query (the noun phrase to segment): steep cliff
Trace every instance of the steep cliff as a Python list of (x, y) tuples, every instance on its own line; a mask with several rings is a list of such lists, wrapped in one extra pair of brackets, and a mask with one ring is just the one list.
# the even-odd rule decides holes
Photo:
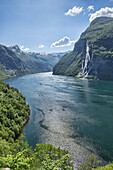
[(75, 44), (74, 50), (70, 53), (63, 56), (55, 66), (53, 69), (53, 74), (67, 75), (72, 76), (82, 77), (91, 78), (96, 78), (102, 80), (113, 80), (113, 18), (105, 17), (100, 17), (95, 19), (81, 36), (80, 38)]

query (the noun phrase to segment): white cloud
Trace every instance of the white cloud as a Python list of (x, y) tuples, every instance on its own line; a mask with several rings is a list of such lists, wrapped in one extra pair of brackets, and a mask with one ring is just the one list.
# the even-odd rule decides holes
[(102, 17), (100, 16), (109, 17), (113, 17), (113, 8), (106, 7), (104, 8), (99, 9), (101, 10), (94, 12), (96, 13), (90, 14), (90, 18), (89, 21), (91, 22), (97, 17)]
[(44, 48), (45, 46), (41, 44), (37, 47), (40, 48)]
[(26, 51), (29, 51), (29, 48), (25, 48), (22, 50)]
[(74, 16), (80, 13), (84, 10), (83, 7), (78, 7), (74, 6), (73, 8), (68, 10), (65, 14), (67, 17), (67, 15)]
[(22, 44), (20, 47), (21, 50), (25, 48), (24, 47)]
[(94, 10), (94, 6), (88, 6), (87, 10), (88, 8), (88, 11)]
[(26, 52), (29, 51), (29, 48), (25, 48), (22, 44), (20, 47), (21, 50)]
[(60, 41), (55, 42), (50, 46), (53, 47), (60, 47), (71, 46), (73, 42), (74, 44), (76, 41), (75, 40), (71, 41), (69, 37), (65, 37), (59, 40)]

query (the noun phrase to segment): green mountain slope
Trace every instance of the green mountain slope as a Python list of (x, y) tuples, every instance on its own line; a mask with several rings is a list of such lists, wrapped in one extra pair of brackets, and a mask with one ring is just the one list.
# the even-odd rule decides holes
[(60, 53), (36, 53), (32, 52), (34, 53), (29, 53), (29, 55), (30, 55), (36, 59), (43, 61), (49, 64), (51, 68), (51, 72), (52, 71), (54, 66), (65, 53), (66, 55), (66, 52)]
[(70, 53), (63, 56), (55, 66), (53, 69), (53, 74), (67, 75), (72, 76), (85, 77), (90, 78), (94, 77), (98, 79), (105, 80), (113, 80), (113, 18), (105, 17), (100, 17), (95, 19), (81, 36), (80, 38), (75, 44), (74, 50)]
[(5, 45), (0, 45), (0, 80), (2, 80), (12, 76), (18, 76), (22, 75), (35, 73), (42, 72), (48, 72), (52, 71), (53, 67), (58, 61), (64, 53), (47, 54), (35, 53), (26, 53), (20, 50), (20, 49), (17, 45), (8, 47), (4, 46)]
[(19, 53), (5, 46), (1, 45), (0, 46), (0, 79), (4, 79), (9, 77), (12, 76), (17, 76), (27, 74), (39, 72), (44, 72), (51, 71), (51, 69), (50, 65), (46, 62), (43, 61), (39, 59), (34, 58), (28, 54), (21, 51), (21, 53)]

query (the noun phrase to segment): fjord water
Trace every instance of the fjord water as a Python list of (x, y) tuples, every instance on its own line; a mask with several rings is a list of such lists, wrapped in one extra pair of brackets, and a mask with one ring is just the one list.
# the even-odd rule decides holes
[(70, 153), (73, 159), (78, 163), (82, 162), (89, 154), (94, 153), (100, 156), (105, 160), (109, 161), (113, 161), (113, 82), (91, 80), (72, 78), (74, 77), (58, 76), (53, 76), (52, 73), (40, 73), (38, 74), (26, 75), (5, 80), (5, 82), (18, 89), (26, 98), (30, 106), (31, 110), (31, 115), (30, 120), (27, 126), (25, 127), (24, 132), (26, 134), (26, 138), (29, 144), (34, 147), (36, 143), (50, 143), (57, 147), (59, 146), (64, 149), (67, 149)]

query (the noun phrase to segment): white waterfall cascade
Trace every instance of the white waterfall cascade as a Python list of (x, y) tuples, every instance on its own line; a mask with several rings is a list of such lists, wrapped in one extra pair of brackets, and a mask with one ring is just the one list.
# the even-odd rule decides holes
[(91, 58), (89, 52), (89, 46), (87, 41), (86, 46), (86, 56), (84, 66), (83, 65), (83, 61), (82, 64), (82, 70), (83, 74), (87, 74), (87, 70), (88, 62), (89, 62)]

